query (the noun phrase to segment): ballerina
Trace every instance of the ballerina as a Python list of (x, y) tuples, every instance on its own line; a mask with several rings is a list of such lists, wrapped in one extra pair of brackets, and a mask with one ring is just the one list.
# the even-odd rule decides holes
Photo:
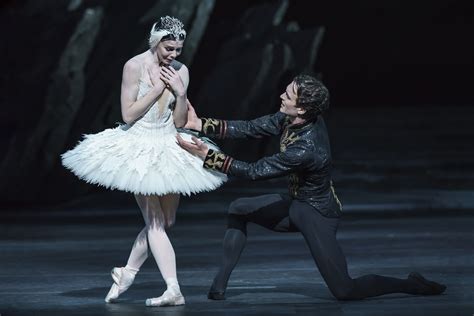
[[(131, 58), (124, 65), (121, 90), (121, 104), (122, 118), (126, 124), (107, 129), (97, 134), (85, 135), (83, 140), (74, 148), (62, 154), (62, 163), (78, 177), (88, 182), (109, 188), (133, 193), (144, 218), (145, 225), (136, 238), (126, 265), (113, 268), (111, 274), (114, 282), (105, 299), (106, 303), (112, 303), (131, 286), (137, 273), (147, 258), (150, 250), (168, 287), (160, 297), (146, 299), (146, 306), (170, 306), (186, 304), (177, 280), (175, 252), (165, 230), (175, 223), (175, 216), (181, 193), (186, 195), (216, 189), (228, 179), (225, 175), (202, 168), (202, 159), (182, 149), (176, 142), (177, 128), (185, 126), (187, 118), (187, 88), (189, 81), (189, 71), (185, 65), (175, 60), (181, 53), (186, 35), (182, 22), (173, 17), (165, 16), (152, 26), (149, 39), (150, 49)], [(186, 133), (178, 133), (189, 141), (191, 136)]]

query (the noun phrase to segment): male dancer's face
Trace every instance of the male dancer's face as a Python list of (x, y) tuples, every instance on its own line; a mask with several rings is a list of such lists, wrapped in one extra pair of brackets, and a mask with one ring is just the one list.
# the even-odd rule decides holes
[(286, 88), (285, 92), (284, 93), (280, 95), (281, 101), (280, 112), (284, 113), (292, 117), (293, 117), (297, 118), (298, 114), (303, 114), (302, 110), (296, 106), (297, 104), (297, 87), (295, 83), (296, 82), (291, 82)]

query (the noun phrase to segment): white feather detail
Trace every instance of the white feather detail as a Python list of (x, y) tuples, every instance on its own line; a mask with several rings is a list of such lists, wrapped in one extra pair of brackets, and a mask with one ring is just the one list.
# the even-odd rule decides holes
[[(175, 99), (164, 93), (160, 99), (141, 117), (131, 125), (124, 124), (114, 128), (110, 128), (96, 134), (83, 135), (83, 139), (72, 149), (61, 155), (63, 166), (72, 171), (75, 175), (89, 183), (100, 185), (110, 189), (116, 189), (136, 194), (151, 195), (164, 195), (170, 193), (176, 193), (188, 195), (200, 192), (214, 190), (227, 181), (227, 175), (214, 171), (204, 169), (202, 160), (186, 151), (177, 144), (176, 137), (177, 131), (172, 120), (172, 112), (167, 105), (163, 112), (159, 112), (159, 103), (165, 100), (168, 104)], [(150, 87), (140, 82), (138, 94), (141, 98)], [(191, 142), (191, 135), (184, 133), (179, 134), (186, 140)], [(214, 145), (208, 144), (211, 148), (219, 150)]]

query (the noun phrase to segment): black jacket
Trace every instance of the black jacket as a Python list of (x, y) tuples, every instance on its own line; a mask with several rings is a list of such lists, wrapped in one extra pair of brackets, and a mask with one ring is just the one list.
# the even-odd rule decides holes
[(342, 207), (334, 191), (331, 179), (331, 159), (330, 146), (326, 127), (323, 118), (319, 116), (316, 121), (308, 122), (298, 125), (291, 125), (288, 116), (280, 112), (248, 121), (229, 121), (205, 118), (202, 119), (202, 134), (209, 137), (222, 138), (261, 138), (262, 136), (281, 135), (280, 144), (280, 152), (251, 163), (237, 160), (223, 153), (210, 150), (204, 161), (204, 167), (222, 172), (231, 175), (253, 180), (272, 178), (285, 175), (289, 175), (289, 193), (292, 198), (307, 202), (326, 217), (340, 217)]

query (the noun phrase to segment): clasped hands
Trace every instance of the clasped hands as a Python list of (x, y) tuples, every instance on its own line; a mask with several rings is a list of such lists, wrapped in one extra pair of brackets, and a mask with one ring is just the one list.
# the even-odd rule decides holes
[(158, 75), (157, 70), (152, 71), (148, 69), (150, 79), (152, 84), (155, 89), (159, 90), (161, 94), (165, 87), (170, 87), (176, 96), (186, 96), (186, 90), (184, 86), (183, 82), (178, 72), (172, 67), (161, 66)]

